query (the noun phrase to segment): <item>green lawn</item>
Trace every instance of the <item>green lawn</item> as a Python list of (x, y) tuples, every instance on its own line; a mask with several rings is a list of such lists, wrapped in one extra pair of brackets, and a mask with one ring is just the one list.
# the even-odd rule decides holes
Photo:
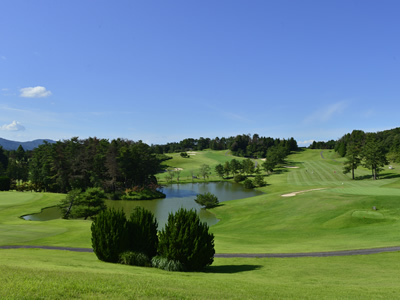
[(84, 247), (91, 247), (90, 234), (90, 221), (78, 220), (70, 221), (62, 219), (42, 222), (32, 221), (27, 221), (20, 218), (20, 216), (33, 213), (38, 212), (43, 208), (57, 205), (65, 195), (48, 193), (12, 192), (0, 192), (0, 245), (44, 245), (61, 246)]
[(0, 250), (0, 278), (2, 285), (0, 292), (0, 299), (69, 299), (73, 298), (86, 299), (292, 299), (395, 299), (400, 297), (398, 281), (400, 273), (399, 267), (400, 253), (389, 253), (372, 255), (322, 258), (270, 258), (266, 259), (248, 258), (216, 259), (213, 265), (203, 272), (185, 273), (163, 271), (158, 269), (134, 267), (101, 262), (91, 253), (75, 253), (67, 251), (57, 251), (34, 249), (19, 249), (15, 250)]
[[(322, 159), (321, 150), (307, 150), (290, 156), (287, 165), (299, 167), (297, 169), (282, 168), (277, 174), (265, 178), (270, 185), (262, 189), (266, 194), (253, 198), (233, 201), (212, 210), (221, 221), (212, 227), (217, 240), (216, 246), (217, 252), (303, 252), (341, 250), (400, 245), (400, 189), (396, 188), (400, 179), (397, 169), (392, 170), (386, 169), (379, 180), (364, 179), (352, 180), (348, 174), (343, 175), (341, 162), (331, 151), (325, 150)], [(281, 197), (286, 193), (312, 189), (314, 188), (325, 188), (322, 190), (305, 192), (292, 197)], [(371, 173), (361, 168), (356, 170), (356, 176), (361, 177)], [(373, 209), (374, 205), (378, 210), (380, 218), (373, 217)]]
[[(0, 298), (104, 298), (119, 299), (132, 298), (249, 299), (269, 298), (334, 299), (390, 299), (399, 298), (400, 253), (390, 253), (360, 256), (314, 258), (268, 258), (264, 259), (248, 258), (217, 258), (212, 266), (200, 273), (172, 273), (155, 269), (131, 267), (100, 262), (93, 253), (79, 253), (33, 249), (16, 249), (12, 250), (0, 250), (0, 279), (2, 283)], [(274, 174), (266, 176), (267, 186), (261, 189), (265, 194), (256, 197), (225, 202), (220, 206), (211, 210), (221, 221), (210, 228), (214, 234), (217, 253), (253, 253), (304, 252), (357, 249), (400, 245), (400, 187), (399, 166), (395, 165), (392, 171), (386, 167), (379, 180), (370, 180), (370, 171), (362, 168), (356, 170), (357, 180), (351, 180), (350, 176), (342, 174), (342, 160), (333, 151), (307, 150), (291, 155), (285, 165), (298, 168), (280, 168)], [(66, 195), (52, 194), (1, 192), (0, 197), (0, 245), (40, 245), (82, 247), (90, 247), (90, 221), (78, 221), (56, 220), (41, 222), (21, 220), (19, 216), (39, 211), (43, 208), (57, 204)], [(202, 151), (185, 160), (176, 154), (173, 159), (166, 162), (172, 167), (183, 169), (181, 176), (190, 176), (191, 172), (205, 162), (212, 167), (232, 158), (226, 151)], [(323, 190), (303, 192), (293, 197), (281, 197), (287, 193), (308, 190), (321, 187)]]
[[(201, 167), (201, 165), (205, 164), (209, 165), (211, 170), (211, 174), (207, 180), (212, 181), (220, 180), (215, 171), (215, 166), (219, 164), (223, 164), (227, 161), (234, 159), (236, 159), (240, 161), (246, 158), (236, 157), (232, 156), (229, 151), (225, 150), (217, 151), (207, 150), (202, 151), (197, 151), (189, 152), (189, 158), (182, 158), (179, 153), (167, 154), (173, 158), (164, 162), (169, 168), (179, 168), (183, 169), (180, 174), (180, 182), (193, 182), (192, 174), (199, 177), (199, 179), (195, 179), (194, 182), (203, 181), (203, 178), (200, 178), (199, 171)], [(165, 177), (168, 174), (162, 173), (157, 175), (158, 180), (162, 184), (167, 184)], [(257, 160), (259, 164), (263, 162), (261, 160)], [(174, 180), (176, 183), (176, 176)]]

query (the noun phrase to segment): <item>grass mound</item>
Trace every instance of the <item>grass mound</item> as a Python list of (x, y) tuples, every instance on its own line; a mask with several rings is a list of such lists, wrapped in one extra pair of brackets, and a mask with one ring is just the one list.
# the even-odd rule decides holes
[(377, 219), (381, 220), (385, 218), (383, 214), (379, 212), (374, 211), (370, 211), (360, 210), (359, 211), (355, 211), (352, 213), (352, 217), (354, 218), (358, 218)]

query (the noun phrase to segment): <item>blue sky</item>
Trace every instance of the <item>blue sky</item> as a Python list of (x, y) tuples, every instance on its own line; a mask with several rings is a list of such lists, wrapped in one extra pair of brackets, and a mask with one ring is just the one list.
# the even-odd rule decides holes
[(74, 137), (123, 138), (143, 141), (150, 144), (160, 144), (190, 138), (231, 136), (250, 133), (277, 138), (295, 138), (300, 145), (308, 145), (310, 141), (337, 139), (354, 129), (377, 131), (399, 127), (400, 95), (400, 1), (351, 1), (296, 1), (238, 1), (234, 0), (202, 1), (74, 1), (33, 1), (3, 0), (0, 6), (0, 137), (20, 141), (47, 138), (58, 140)]

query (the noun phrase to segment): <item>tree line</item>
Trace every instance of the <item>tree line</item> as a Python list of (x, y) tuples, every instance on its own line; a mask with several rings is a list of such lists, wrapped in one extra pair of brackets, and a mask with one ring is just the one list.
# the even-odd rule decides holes
[(162, 162), (167, 157), (155, 154), (152, 147), (140, 141), (136, 142), (122, 139), (109, 140), (96, 138), (80, 139), (75, 137), (69, 140), (59, 141), (55, 143), (44, 143), (32, 151), (25, 151), (21, 146), (15, 151), (6, 151), (0, 148), (0, 175), (7, 176), (14, 181), (29, 181), (32, 190), (65, 193), (74, 189), (85, 190), (92, 187), (99, 187), (108, 192), (115, 192), (139, 186), (150, 186), (157, 185), (156, 175), (162, 168)]
[[(7, 151), (0, 147), (0, 176), (7, 176), (12, 189), (57, 192), (65, 193), (75, 189), (85, 190), (92, 187), (99, 187), (108, 192), (116, 193), (123, 190), (146, 186), (156, 186), (157, 182), (154, 175), (163, 169), (162, 162), (169, 158), (165, 153), (177, 152), (191, 150), (202, 150), (208, 148), (215, 150), (230, 150), (233, 155), (245, 157), (262, 158), (272, 161), (271, 155), (278, 150), (285, 154), (298, 149), (297, 142), (292, 138), (286, 140), (247, 134), (226, 138), (215, 138), (185, 139), (178, 143), (170, 143), (163, 145), (148, 145), (140, 141), (136, 142), (124, 139), (116, 139), (112, 140), (92, 138), (84, 139), (74, 138), (53, 143), (46, 142), (38, 147), (31, 151), (25, 151), (21, 145), (17, 150)], [(3, 184), (0, 177), (0, 189)]]
[(285, 151), (294, 151), (298, 150), (298, 146), (293, 137), (288, 139), (283, 139), (267, 137), (263, 137), (256, 134), (251, 135), (249, 134), (244, 134), (226, 138), (224, 137), (221, 138), (217, 137), (213, 139), (200, 137), (199, 139), (189, 138), (183, 140), (179, 142), (169, 143), (162, 145), (151, 145), (155, 152), (160, 154), (169, 153), (184, 152), (190, 150), (198, 150), (200, 151), (205, 149), (218, 150), (230, 150), (233, 155), (242, 157), (265, 158), (270, 147), (280, 147), (285, 148)]
[(335, 149), (341, 156), (346, 158), (343, 169), (343, 173), (352, 173), (352, 179), (355, 179), (355, 171), (360, 165), (371, 170), (373, 180), (377, 179), (381, 170), (383, 170), (383, 166), (388, 163), (387, 155), (389, 150), (378, 136), (378, 133), (366, 133), (360, 130), (353, 130), (351, 134), (347, 134), (340, 139), (338, 141)]
[(308, 148), (313, 149), (333, 149), (342, 157), (346, 157), (346, 161), (344, 162), (343, 173), (352, 173), (352, 179), (355, 179), (355, 171), (359, 165), (371, 170), (371, 175), (373, 179), (377, 179), (383, 166), (391, 162), (400, 163), (400, 127), (375, 133), (365, 132), (361, 130), (354, 130), (350, 133), (344, 135), (336, 141), (332, 140), (325, 142), (318, 142), (314, 141)]

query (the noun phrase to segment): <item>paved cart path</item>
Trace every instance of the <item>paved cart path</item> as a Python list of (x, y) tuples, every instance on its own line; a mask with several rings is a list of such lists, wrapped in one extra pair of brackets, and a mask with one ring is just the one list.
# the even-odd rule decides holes
[[(216, 253), (214, 257), (221, 258), (263, 258), (267, 257), (274, 258), (282, 258), (305, 257), (322, 257), (337, 256), (360, 255), (364, 255), (381, 253), (386, 252), (393, 252), (400, 251), (400, 246), (393, 247), (372, 248), (368, 249), (347, 250), (339, 251), (317, 252), (295, 253)], [(79, 252), (93, 252), (93, 249), (89, 248), (76, 248), (68, 247), (46, 246), (15, 245), (9, 246), (0, 246), (0, 249), (38, 249), (57, 250), (61, 250)]]

